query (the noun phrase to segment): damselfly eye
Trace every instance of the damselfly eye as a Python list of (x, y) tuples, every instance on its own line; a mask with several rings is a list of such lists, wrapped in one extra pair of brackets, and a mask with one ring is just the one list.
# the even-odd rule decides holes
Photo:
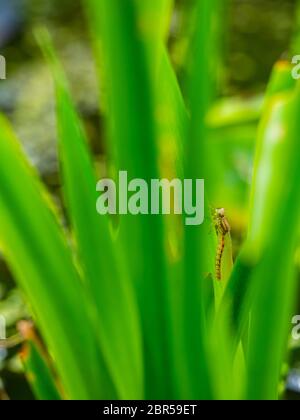
[(218, 208), (220, 209), (216, 209), (216, 212), (217, 216), (222, 217), (223, 217), (225, 216), (225, 212), (224, 208)]

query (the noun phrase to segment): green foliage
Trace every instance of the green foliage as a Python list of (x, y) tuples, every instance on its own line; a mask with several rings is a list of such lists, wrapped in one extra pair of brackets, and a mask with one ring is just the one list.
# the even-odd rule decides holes
[[(65, 75), (45, 30), (37, 30), (37, 37), (53, 75), (56, 94), (56, 113), (61, 177), (69, 227), (64, 228), (54, 204), (28, 162), (7, 121), (2, 116), (0, 122), (0, 223), (1, 245), (6, 259), (29, 303), (56, 370), (55, 381), (50, 380), (51, 371), (38, 347), (29, 341), (29, 354), (25, 365), (36, 377), (34, 389), (38, 398), (106, 399), (273, 399), (277, 398), (280, 371), (286, 348), (296, 282), (294, 259), (300, 202), (297, 171), (300, 166), (300, 149), (297, 143), (300, 107), (300, 90), (291, 79), (289, 65), (276, 65), (262, 106), (261, 100), (241, 107), (234, 102), (215, 106), (214, 58), (218, 53), (218, 38), (214, 29), (221, 20), (221, 1), (200, 0), (195, 11), (194, 34), (190, 47), (191, 64), (185, 94), (178, 83), (165, 46), (167, 28), (170, 20), (172, 1), (89, 0), (85, 2), (97, 63), (104, 62), (98, 75), (107, 87), (108, 102), (106, 146), (112, 177), (117, 169), (127, 170), (130, 178), (149, 179), (163, 177), (204, 178), (206, 183), (206, 220), (202, 226), (183, 226), (183, 221), (172, 216), (141, 216), (121, 215), (113, 227), (110, 219), (96, 214), (96, 180), (93, 161), (84, 129), (71, 98)], [(224, 280), (215, 279), (215, 258), (218, 239), (215, 235), (209, 206), (223, 206), (222, 183), (224, 176), (224, 151), (233, 132), (239, 138), (260, 118), (252, 185), (248, 235), (233, 268), (231, 242), (227, 235), (222, 266)], [(61, 384), (62, 392), (55, 391), (55, 383)], [(157, 26), (150, 25), (155, 16)]]

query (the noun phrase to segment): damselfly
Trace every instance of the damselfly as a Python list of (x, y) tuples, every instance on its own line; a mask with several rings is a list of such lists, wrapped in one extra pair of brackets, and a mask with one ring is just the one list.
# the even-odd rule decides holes
[(215, 209), (213, 217), (216, 231), (218, 238), (218, 245), (216, 253), (215, 269), (217, 281), (222, 279), (221, 269), (222, 267), (222, 258), (225, 246), (225, 239), (226, 235), (230, 232), (230, 226), (225, 216), (225, 212), (224, 208)]

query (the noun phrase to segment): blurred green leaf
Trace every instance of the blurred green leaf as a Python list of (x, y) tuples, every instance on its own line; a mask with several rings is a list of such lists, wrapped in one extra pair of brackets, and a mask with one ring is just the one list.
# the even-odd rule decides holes
[[(56, 362), (58, 371), (69, 398), (82, 399), (107, 395), (113, 395), (111, 384), (104, 370), (99, 372), (99, 356), (91, 322), (87, 297), (73, 264), (71, 255), (62, 232), (53, 213), (47, 203), (50, 199), (45, 200), (46, 194), (37, 177), (29, 166), (7, 122), (1, 116), (0, 123), (0, 183), (1, 187), (0, 208), (1, 234), (4, 253), (16, 279), (24, 291), (36, 316), (43, 335)], [(85, 369), (80, 368), (84, 360)]]
[[(255, 184), (252, 197), (253, 206), (259, 205), (262, 199), (261, 192), (261, 186), (264, 181), (269, 187), (264, 193), (265, 204), (262, 217), (259, 218), (258, 225), (252, 228), (257, 235), (250, 235), (250, 248), (254, 243), (254, 237), (258, 242), (258, 263), (253, 271), (253, 278), (255, 298), (252, 309), (249, 340), (248, 377), (247, 397), (251, 399), (278, 399), (278, 382), (280, 374), (281, 366), (286, 349), (287, 337), (291, 320), (292, 305), (295, 288), (294, 256), (296, 245), (298, 220), (300, 208), (298, 170), (300, 166), (300, 151), (298, 139), (299, 128), (300, 98), (299, 85), (296, 90), (284, 103), (279, 98), (273, 109), (270, 124), (266, 130), (260, 157), (256, 160), (257, 170), (261, 175), (264, 168), (268, 169), (260, 183)], [(264, 370), (268, 371), (268, 375), (258, 375)], [(269, 208), (268, 219), (266, 217)]]
[[(187, 368), (189, 372), (195, 372), (190, 377), (189, 398), (200, 398), (209, 399), (213, 398), (212, 378), (209, 369), (209, 358), (207, 342), (204, 307), (204, 278), (210, 273), (213, 277), (214, 267), (215, 243), (211, 233), (211, 220), (209, 208), (206, 204), (206, 218), (204, 224), (199, 226), (185, 226), (184, 244), (185, 248), (183, 295), (184, 339), (187, 355)], [(208, 134), (206, 120), (207, 114), (214, 95), (213, 83), (211, 69), (211, 49), (216, 49), (216, 41), (214, 37), (213, 22), (218, 1), (204, 0), (198, 3), (193, 54), (194, 58), (190, 84), (189, 96), (191, 112), (191, 120), (187, 135), (187, 140), (185, 144), (184, 174), (185, 178), (210, 180), (212, 175), (211, 168), (208, 164), (208, 157), (213, 160), (209, 152)], [(205, 186), (207, 199), (209, 196), (210, 187), (206, 182)], [(195, 322), (198, 327), (196, 331), (194, 327)]]
[(60, 159), (63, 179), (64, 190), (67, 206), (75, 232), (81, 261), (83, 266), (85, 280), (89, 287), (97, 308), (97, 315), (95, 328), (100, 337), (101, 348), (109, 370), (115, 382), (120, 398), (129, 399), (143, 396), (143, 369), (140, 328), (135, 295), (133, 286), (114, 247), (107, 217), (98, 215), (96, 208), (97, 195), (96, 190), (96, 180), (83, 128), (77, 115), (71, 99), (63, 73), (58, 63), (46, 33), (40, 32), (38, 36), (53, 71), (56, 88)]
[[(93, 25), (101, 28), (103, 55), (106, 65), (106, 79), (109, 88), (110, 128), (110, 139), (117, 153), (117, 170), (127, 170), (129, 179), (140, 178), (149, 181), (154, 178), (158, 178), (158, 160), (152, 89), (151, 70), (142, 31), (137, 22), (137, 11), (132, 0), (117, 1), (113, 0), (109, 2), (103, 1), (90, 1), (89, 5), (95, 12), (94, 17), (98, 21)], [(170, 385), (164, 372), (169, 371), (169, 331), (167, 326), (168, 308), (168, 295), (166, 281), (166, 268), (162, 217), (158, 216), (140, 216), (122, 215), (120, 219), (120, 234), (119, 238), (125, 252), (131, 275), (136, 284), (142, 321), (146, 374), (146, 396), (158, 398), (166, 395)], [(130, 237), (130, 246), (127, 245)]]
[(21, 353), (21, 359), (24, 366), (27, 379), (37, 399), (42, 400), (62, 400), (57, 388), (57, 383), (54, 382), (54, 373), (51, 369), (47, 357), (39, 344), (39, 342), (31, 325), (23, 321), (19, 324), (22, 325), (23, 332), (26, 342), (23, 346)]

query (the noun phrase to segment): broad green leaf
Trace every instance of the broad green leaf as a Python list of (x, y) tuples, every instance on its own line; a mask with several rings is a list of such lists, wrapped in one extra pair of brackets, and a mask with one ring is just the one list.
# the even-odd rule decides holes
[[(46, 194), (36, 175), (30, 168), (7, 122), (1, 116), (0, 123), (0, 230), (1, 240), (5, 256), (17, 281), (23, 290), (32, 308), (50, 351), (53, 356), (68, 397), (72, 399), (82, 399), (107, 397), (113, 395), (113, 390), (105, 370), (100, 363), (99, 353), (92, 326), (89, 301), (73, 263), (66, 241), (54, 215), (45, 199)], [(82, 362), (86, 368), (82, 369)]]
[[(98, 21), (93, 24), (101, 40), (103, 51), (103, 58), (106, 64), (105, 76), (108, 88), (110, 149), (116, 150), (117, 169), (128, 171), (128, 179), (141, 178), (148, 182), (152, 179), (159, 178), (157, 145), (152, 90), (152, 77), (144, 39), (137, 23), (137, 13), (133, 0), (91, 1), (89, 3)], [(165, 398), (170, 389), (169, 376), (165, 373), (170, 371), (168, 315), (169, 310), (166, 274), (166, 268), (162, 217), (147, 215), (143, 216), (121, 215), (119, 237), (129, 265), (132, 278), (136, 285), (141, 315), (144, 344), (146, 384), (146, 398)]]
[[(213, 236), (209, 234), (211, 221), (209, 208), (206, 204), (205, 224), (198, 226), (185, 226), (184, 243), (185, 248), (183, 293), (184, 341), (186, 346), (188, 371), (193, 373), (190, 377), (190, 384), (189, 394), (190, 398), (213, 398), (212, 378), (209, 369), (208, 338), (206, 334), (206, 325), (204, 311), (204, 283), (207, 274), (213, 275), (214, 269), (214, 258), (211, 258), (215, 246)], [(212, 158), (209, 153), (206, 119), (207, 113), (213, 97), (213, 87), (210, 50), (216, 46), (213, 34), (213, 20), (218, 2), (205, 0), (198, 3), (194, 46), (193, 53), (194, 61), (191, 73), (190, 94), (191, 120), (185, 147), (184, 174), (185, 178), (198, 179), (205, 179), (206, 195), (210, 188), (206, 181), (212, 179), (210, 169), (207, 161)]]
[(67, 207), (75, 233), (80, 258), (83, 268), (85, 280), (89, 287), (97, 309), (97, 316), (95, 324), (96, 332), (99, 336), (102, 351), (110, 373), (116, 385), (120, 398), (125, 399), (142, 398), (144, 385), (140, 326), (134, 289), (131, 281), (124, 269), (118, 250), (113, 241), (107, 216), (102, 216), (97, 213), (96, 208), (97, 195), (96, 190), (96, 180), (83, 128), (70, 97), (65, 79), (56, 58), (46, 33), (39, 33), (39, 38), (53, 71), (55, 81), (57, 102), (57, 117), (59, 140), (59, 149), (64, 191)]
[(173, 0), (134, 0), (137, 13), (137, 24), (148, 51), (150, 60), (153, 65), (153, 70), (157, 72), (163, 50), (163, 46), (167, 39), (169, 29)]
[[(300, 166), (300, 150), (298, 141), (300, 106), (300, 93), (298, 85), (293, 95), (283, 103), (279, 98), (277, 103), (273, 105), (272, 125), (266, 127), (264, 142), (262, 146), (260, 158), (256, 161), (258, 174), (261, 168), (269, 169), (260, 185), (255, 183), (252, 199), (253, 205), (259, 205), (262, 199), (260, 186), (264, 180), (268, 186), (264, 194), (265, 204), (263, 216), (269, 208), (268, 219), (259, 218), (260, 224), (256, 229), (258, 241), (258, 249), (261, 253), (258, 257), (258, 263), (254, 270), (252, 279), (255, 296), (252, 308), (249, 341), (247, 398), (254, 399), (278, 399), (278, 383), (281, 367), (286, 349), (287, 337), (290, 327), (293, 298), (295, 291), (294, 255), (296, 244), (300, 208), (298, 170)], [(272, 126), (276, 129), (272, 136), (270, 131)], [(266, 369), (267, 375), (259, 374)], [(268, 206), (271, 201), (272, 208)], [(273, 119), (277, 117), (277, 122)]]
[(273, 229), (274, 221), (272, 216), (274, 213), (273, 208), (281, 207), (281, 201), (285, 188), (285, 179), (283, 175), (287, 173), (290, 158), (287, 152), (287, 128), (290, 120), (288, 104), (290, 100), (292, 85), (290, 79), (290, 66), (281, 62), (275, 65), (268, 87), (263, 108), (263, 115), (258, 129), (256, 151), (252, 184), (250, 218), (250, 223), (247, 240), (236, 262), (224, 299), (224, 307), (231, 311), (232, 324), (236, 332), (235, 348), (247, 323), (249, 312), (253, 299), (252, 272), (256, 264), (261, 258), (265, 248), (265, 242), (269, 240), (270, 234)]
[(35, 332), (31, 324), (23, 320), (19, 325), (22, 335), (26, 341), (20, 354), (21, 359), (24, 366), (26, 376), (29, 383), (36, 398), (40, 400), (62, 400), (58, 390), (58, 384), (55, 380), (55, 375), (49, 363), (48, 357)]

